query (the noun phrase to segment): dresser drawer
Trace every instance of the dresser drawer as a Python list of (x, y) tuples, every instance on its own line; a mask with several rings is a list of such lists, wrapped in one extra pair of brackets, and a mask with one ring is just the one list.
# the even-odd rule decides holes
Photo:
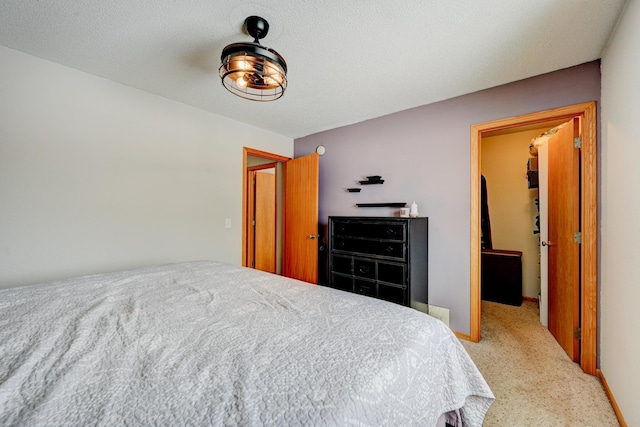
[(406, 305), (408, 303), (405, 299), (406, 293), (404, 288), (400, 287), (392, 286), (388, 285), (378, 284), (378, 298), (388, 301), (400, 304)]
[(369, 260), (359, 259), (355, 258), (354, 263), (353, 274), (356, 276), (366, 278), (375, 279), (376, 275), (376, 265), (375, 261)]
[(335, 221), (333, 232), (334, 236), (356, 237), (376, 239), (395, 240), (404, 240), (406, 233), (406, 227), (404, 223), (375, 223), (359, 222), (355, 223), (351, 222), (343, 222)]
[(372, 241), (340, 237), (336, 237), (334, 240), (334, 250), (349, 252), (354, 252), (373, 255), (389, 257), (404, 260), (405, 258), (405, 244), (401, 242)]
[(401, 286), (406, 284), (406, 264), (401, 264), (382, 262), (378, 262), (377, 278), (381, 281), (396, 284)]
[(377, 287), (375, 281), (368, 281), (356, 279), (354, 281), (354, 292), (360, 294), (375, 297), (377, 296)]
[(351, 276), (347, 276), (339, 274), (331, 273), (331, 287), (342, 290), (352, 292), (354, 291), (353, 280)]
[(347, 274), (352, 274), (353, 270), (352, 257), (349, 257), (333, 255), (332, 258), (332, 271)]

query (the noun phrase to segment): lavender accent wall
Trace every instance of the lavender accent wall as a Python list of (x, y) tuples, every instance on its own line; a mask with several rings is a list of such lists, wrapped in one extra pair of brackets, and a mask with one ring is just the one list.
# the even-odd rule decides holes
[[(294, 157), (314, 152), (318, 145), (325, 145), (326, 153), (320, 159), (320, 223), (326, 226), (328, 215), (396, 216), (396, 208), (357, 208), (354, 203), (407, 202), (407, 206), (415, 200), (422, 216), (430, 217), (429, 303), (449, 308), (451, 329), (467, 334), (470, 330), (470, 128), (474, 124), (590, 101), (600, 101), (600, 60), (400, 112), (355, 124), (307, 136), (294, 141)], [(385, 181), (383, 185), (362, 186), (361, 193), (348, 193), (345, 188), (360, 186), (356, 182), (369, 175), (381, 175)]]

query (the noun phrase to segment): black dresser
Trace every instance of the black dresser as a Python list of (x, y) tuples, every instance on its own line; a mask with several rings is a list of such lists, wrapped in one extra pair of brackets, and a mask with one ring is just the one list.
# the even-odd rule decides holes
[(333, 216), (329, 218), (329, 286), (341, 290), (358, 293), (413, 307), (427, 313), (428, 293), (428, 218), (370, 217), (354, 217)]

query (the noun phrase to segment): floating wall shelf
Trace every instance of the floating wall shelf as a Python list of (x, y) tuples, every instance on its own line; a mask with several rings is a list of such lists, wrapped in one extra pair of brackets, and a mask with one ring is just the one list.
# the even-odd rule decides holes
[(357, 203), (356, 206), (359, 207), (404, 207), (406, 206), (406, 202), (398, 202), (396, 203)]
[(371, 176), (366, 176), (367, 180), (361, 181), (358, 182), (362, 185), (379, 184), (383, 184), (384, 180), (381, 179), (382, 177), (378, 175), (375, 175)]

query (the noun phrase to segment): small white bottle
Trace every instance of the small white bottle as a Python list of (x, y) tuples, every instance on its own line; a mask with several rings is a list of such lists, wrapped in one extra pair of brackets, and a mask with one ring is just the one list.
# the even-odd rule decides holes
[(418, 206), (414, 200), (410, 208), (410, 217), (414, 218), (419, 216), (418, 210)]

